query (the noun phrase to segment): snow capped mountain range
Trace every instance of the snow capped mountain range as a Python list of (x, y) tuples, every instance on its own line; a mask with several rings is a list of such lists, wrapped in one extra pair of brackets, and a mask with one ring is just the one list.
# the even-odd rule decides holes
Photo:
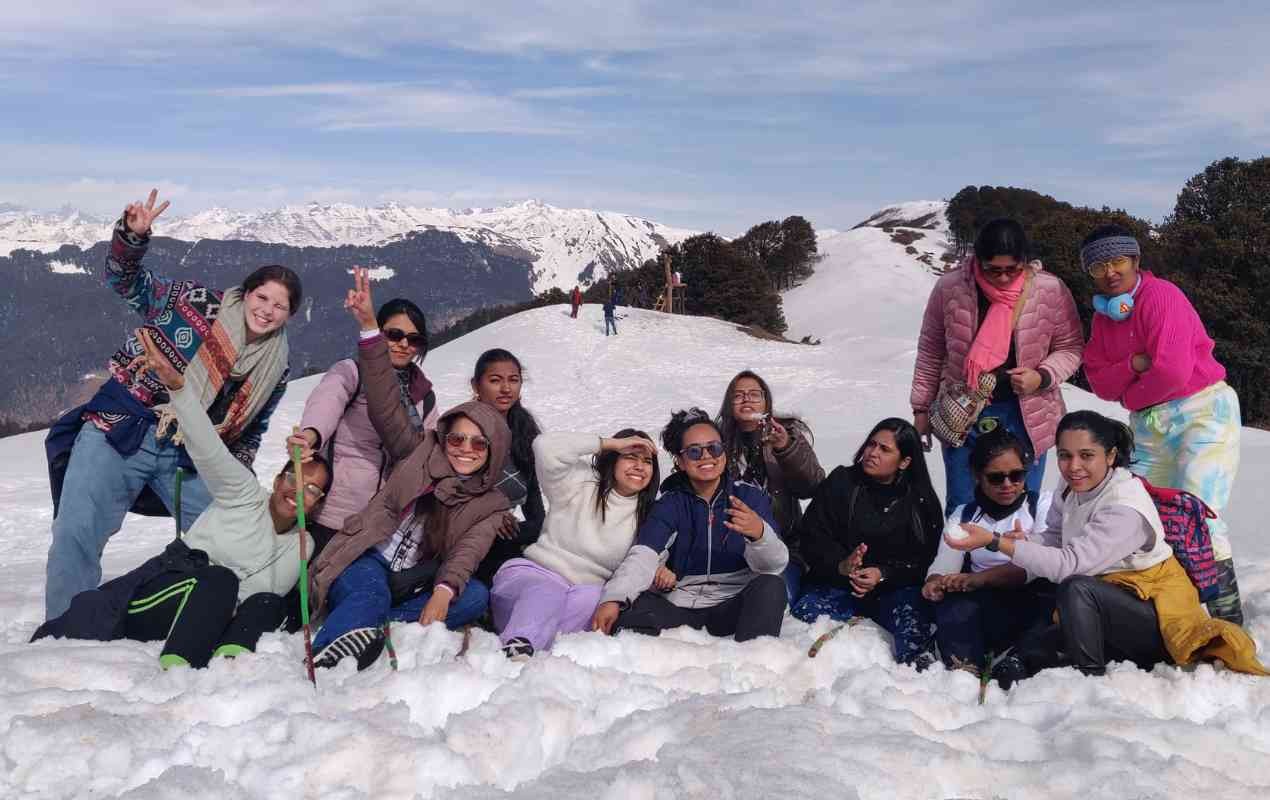
[[(379, 207), (310, 203), (251, 213), (216, 207), (184, 218), (162, 219), (157, 234), (190, 242), (204, 239), (253, 241), (305, 247), (334, 247), (344, 245), (377, 245), (419, 230), (434, 229), (452, 232), (467, 241), (476, 241), (531, 262), (533, 291), (540, 292), (555, 286), (568, 290), (574, 283), (601, 280), (610, 270), (636, 266), (656, 256), (661, 246), (685, 239), (694, 233), (616, 212), (558, 208), (532, 199), (495, 208), (450, 209), (420, 208), (391, 203)], [(67, 208), (55, 213), (36, 213), (8, 205), (0, 207), (0, 255), (20, 248), (50, 253), (69, 243), (85, 249), (106, 238), (112, 221)]]

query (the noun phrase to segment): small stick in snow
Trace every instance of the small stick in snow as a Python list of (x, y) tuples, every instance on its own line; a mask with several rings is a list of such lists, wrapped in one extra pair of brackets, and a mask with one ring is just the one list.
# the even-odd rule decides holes
[(182, 485), (184, 472), (183, 468), (177, 467), (175, 471), (173, 498), (174, 511), (173, 515), (175, 523), (176, 533), (176, 538), (179, 540), (183, 537), (181, 503), (182, 491)]
[(978, 699), (978, 705), (985, 705), (988, 686), (991, 680), (992, 665), (994, 660), (994, 653), (989, 651), (986, 661), (987, 666), (982, 671), (980, 678), (980, 685)]
[(826, 643), (834, 638), (843, 630), (858, 623), (860, 617), (853, 617), (845, 623), (839, 625), (817, 638), (808, 651), (808, 658), (815, 658), (821, 649)]
[(385, 646), (388, 656), (392, 671), (398, 671), (398, 660), (394, 645), (391, 637), (390, 626), (391, 622), (386, 620), (383, 624), (382, 628), (385, 639)]
[(469, 650), (471, 637), (471, 625), (465, 625), (463, 628), (463, 637), (461, 646), (456, 656), (456, 660), (464, 657)]
[(312, 645), (311, 629), (309, 616), (306, 529), (303, 473), (301, 448), (297, 445), (292, 448), (292, 457), (297, 496), (297, 520), (299, 541), (300, 575), (299, 581), (301, 617), (305, 650), (305, 662), (308, 678), (316, 689), (316, 681)]

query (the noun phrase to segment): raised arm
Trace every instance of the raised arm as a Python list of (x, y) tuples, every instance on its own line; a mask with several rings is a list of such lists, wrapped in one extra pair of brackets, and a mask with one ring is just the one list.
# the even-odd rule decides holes
[(166, 309), (169, 295), (174, 291), (179, 291), (185, 284), (156, 274), (141, 265), (149, 244), (152, 224), (170, 204), (166, 201), (156, 207), (157, 190), (152, 190), (146, 203), (131, 203), (125, 209), (121, 217), (115, 224), (105, 266), (105, 279), (108, 286), (125, 300), (128, 306), (148, 322)]

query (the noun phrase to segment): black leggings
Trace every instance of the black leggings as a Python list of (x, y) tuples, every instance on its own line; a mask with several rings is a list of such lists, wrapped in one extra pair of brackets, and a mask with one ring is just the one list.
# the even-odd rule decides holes
[(1059, 624), (1037, 633), (1018, 645), (1018, 652), (1031, 674), (1048, 667), (1073, 666), (1089, 675), (1104, 675), (1107, 663), (1114, 661), (1131, 661), (1144, 670), (1170, 660), (1160, 631), (1158, 618), (1153, 602), (1140, 599), (1125, 589), (1092, 576), (1072, 576), (1058, 585), (1057, 596)]
[(127, 638), (143, 641), (166, 640), (162, 655), (179, 657), (193, 667), (205, 667), (216, 649), (228, 645), (252, 651), (263, 633), (278, 628), (284, 616), (283, 598), (271, 593), (258, 593), (237, 604), (239, 581), (232, 571), (222, 566), (210, 565), (191, 571), (166, 572), (139, 587), (134, 593), (127, 612), (125, 634)]
[(739, 642), (765, 635), (779, 636), (787, 601), (787, 590), (782, 576), (762, 574), (752, 579), (739, 594), (717, 605), (706, 608), (695, 609), (676, 606), (656, 591), (644, 591), (631, 606), (620, 614), (614, 630), (629, 630), (657, 636), (662, 630), (686, 625), (698, 629), (705, 629), (714, 636), (732, 636)]

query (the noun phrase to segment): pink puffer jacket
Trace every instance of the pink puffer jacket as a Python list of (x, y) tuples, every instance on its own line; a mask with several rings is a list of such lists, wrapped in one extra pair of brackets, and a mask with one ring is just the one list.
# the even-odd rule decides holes
[[(1019, 398), (1024, 422), (1033, 446), (1038, 456), (1054, 445), (1057, 424), (1066, 411), (1060, 384), (1076, 372), (1081, 362), (1084, 342), (1079, 316), (1071, 293), (1060, 279), (1044, 270), (1039, 260), (1030, 263), (1030, 285), (1014, 331), (1014, 343), (1018, 366), (1046, 372), (1050, 378), (1050, 388)], [(942, 276), (932, 290), (924, 316), (919, 342), (910, 401), (914, 411), (929, 411), (943, 381), (965, 381), (965, 361), (980, 322), (977, 288), (973, 279), (972, 256), (958, 267)]]
[[(386, 457), (379, 437), (369, 418), (365, 391), (360, 386), (357, 362), (347, 358), (332, 365), (307, 400), (299, 427), (316, 429), (322, 439), (318, 451), (325, 453), (327, 444), (334, 435), (334, 481), (314, 522), (339, 531), (346, 517), (363, 510), (380, 486), (382, 478), (386, 477)], [(425, 407), (425, 398), (431, 390), (431, 383), (416, 366), (412, 369), (411, 394), (419, 414), (424, 415), (424, 429), (435, 429), (438, 416), (434, 401), (431, 407)]]

